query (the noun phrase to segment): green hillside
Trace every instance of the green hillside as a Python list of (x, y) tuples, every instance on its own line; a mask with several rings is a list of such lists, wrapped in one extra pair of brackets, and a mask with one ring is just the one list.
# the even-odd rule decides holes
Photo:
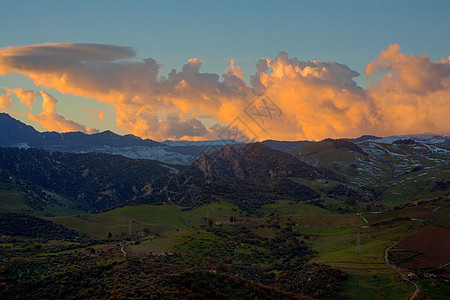
[[(292, 154), (296, 155), (299, 159), (313, 165), (329, 169), (348, 178), (350, 187), (359, 192), (368, 199), (375, 200), (386, 208), (391, 208), (416, 201), (430, 199), (448, 194), (450, 190), (450, 149), (431, 145), (413, 143), (409, 144), (385, 144), (373, 142), (364, 142), (357, 145), (349, 142), (335, 145), (334, 140), (325, 140), (318, 143), (310, 144), (290, 150)], [(321, 188), (330, 190), (330, 182)]]

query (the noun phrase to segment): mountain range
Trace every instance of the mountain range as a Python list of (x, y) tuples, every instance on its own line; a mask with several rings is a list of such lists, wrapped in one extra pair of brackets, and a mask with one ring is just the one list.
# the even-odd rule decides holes
[[(0, 114), (0, 194), (15, 195), (16, 203), (7, 202), (0, 211), (27, 211), (37, 214), (68, 214), (76, 212), (96, 212), (134, 203), (158, 204), (169, 203), (186, 208), (191, 208), (217, 200), (224, 199), (236, 205), (249, 215), (257, 215), (261, 206), (282, 199), (294, 202), (305, 201), (336, 211), (348, 212), (368, 203), (380, 210), (404, 204), (415, 199), (444, 196), (450, 192), (450, 149), (445, 146), (449, 143), (449, 137), (427, 134), (421, 135), (386, 137), (363, 136), (357, 139), (328, 139), (318, 142), (307, 141), (289, 142), (268, 140), (260, 143), (242, 144), (231, 141), (213, 141), (203, 142), (169, 141), (160, 143), (150, 140), (143, 140), (132, 135), (121, 136), (108, 131), (91, 135), (78, 132), (73, 133), (39, 132), (6, 114)], [(181, 159), (176, 164), (168, 163), (170, 154)], [(140, 158), (159, 157), (164, 159), (154, 160)], [(16, 208), (7, 209), (8, 204)]]
[[(69, 132), (65, 133), (51, 132), (40, 132), (5, 113), (0, 113), (0, 146), (17, 147), (21, 148), (36, 147), (53, 151), (80, 153), (93, 152), (98, 152), (121, 155), (126, 157), (140, 159), (151, 159), (172, 164), (189, 165), (202, 155), (219, 149), (227, 144), (239, 145), (243, 143), (232, 140), (194, 141), (175, 141), (167, 140), (163, 142), (159, 142), (148, 139), (144, 140), (131, 134), (121, 136), (108, 130), (100, 133), (92, 134), (87, 134), (80, 132)], [(391, 143), (397, 140), (406, 139), (412, 139), (422, 143), (450, 147), (450, 137), (428, 133), (424, 134), (382, 137), (367, 135), (353, 139), (342, 139), (350, 142), (359, 143), (366, 141), (377, 141), (381, 143)], [(313, 143), (316, 141), (286, 141), (266, 140), (261, 143), (274, 149), (283, 151)]]

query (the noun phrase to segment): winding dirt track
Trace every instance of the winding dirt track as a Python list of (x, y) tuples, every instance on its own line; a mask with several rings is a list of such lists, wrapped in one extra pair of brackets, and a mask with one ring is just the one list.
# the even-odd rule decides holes
[(128, 256), (127, 255), (127, 253), (124, 248), (124, 244), (120, 243), (121, 249), (120, 249), (123, 254), (124, 257)]
[[(394, 241), (392, 245), (386, 248), (384, 256), (386, 264), (392, 268), (398, 273), (399, 273), (402, 278), (406, 281), (410, 283), (415, 286), (415, 291), (412, 293), (406, 296), (406, 299), (411, 300), (415, 299), (420, 291), (420, 287), (415, 283), (407, 278), (398, 268), (390, 263), (388, 259), (388, 254), (390, 250), (398, 244), (401, 242), (399, 241)], [(357, 213), (358, 216), (361, 217), (368, 225), (368, 222), (361, 214)], [(417, 232), (420, 228), (413, 234), (413, 235), (417, 233)]]
[(408, 282), (414, 285), (415, 289), (415, 291), (411, 294), (406, 297), (406, 299), (408, 299), (412, 300), (416, 298), (420, 290), (420, 288), (417, 284), (410, 280), (395, 266), (390, 263), (388, 259), (388, 255), (389, 251), (399, 243), (399, 241), (395, 241), (393, 244), (385, 249), (385, 254), (384, 256), (386, 264), (390, 266), (392, 268), (397, 272), (399, 273), (402, 278), (403, 279)]

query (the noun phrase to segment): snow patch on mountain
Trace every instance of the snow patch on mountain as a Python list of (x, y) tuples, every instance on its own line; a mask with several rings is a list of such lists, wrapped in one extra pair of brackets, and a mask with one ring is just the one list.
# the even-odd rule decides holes
[(416, 142), (424, 144), (429, 144), (450, 147), (450, 136), (443, 136), (431, 133), (423, 133), (425, 134), (403, 135), (397, 135), (385, 137), (379, 137), (368, 139), (357, 143), (362, 143), (365, 141), (370, 141), (387, 144), (391, 144), (399, 140), (405, 140), (410, 139)]

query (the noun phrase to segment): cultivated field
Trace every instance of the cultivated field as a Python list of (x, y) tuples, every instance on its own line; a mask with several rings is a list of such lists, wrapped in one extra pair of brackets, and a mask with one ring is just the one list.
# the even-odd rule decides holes
[(397, 248), (418, 253), (419, 255), (405, 264), (409, 268), (415, 269), (428, 268), (433, 268), (442, 266), (446, 264), (450, 263), (450, 229), (438, 226), (425, 226), (419, 230), (416, 234), (405, 240), (396, 246)]

